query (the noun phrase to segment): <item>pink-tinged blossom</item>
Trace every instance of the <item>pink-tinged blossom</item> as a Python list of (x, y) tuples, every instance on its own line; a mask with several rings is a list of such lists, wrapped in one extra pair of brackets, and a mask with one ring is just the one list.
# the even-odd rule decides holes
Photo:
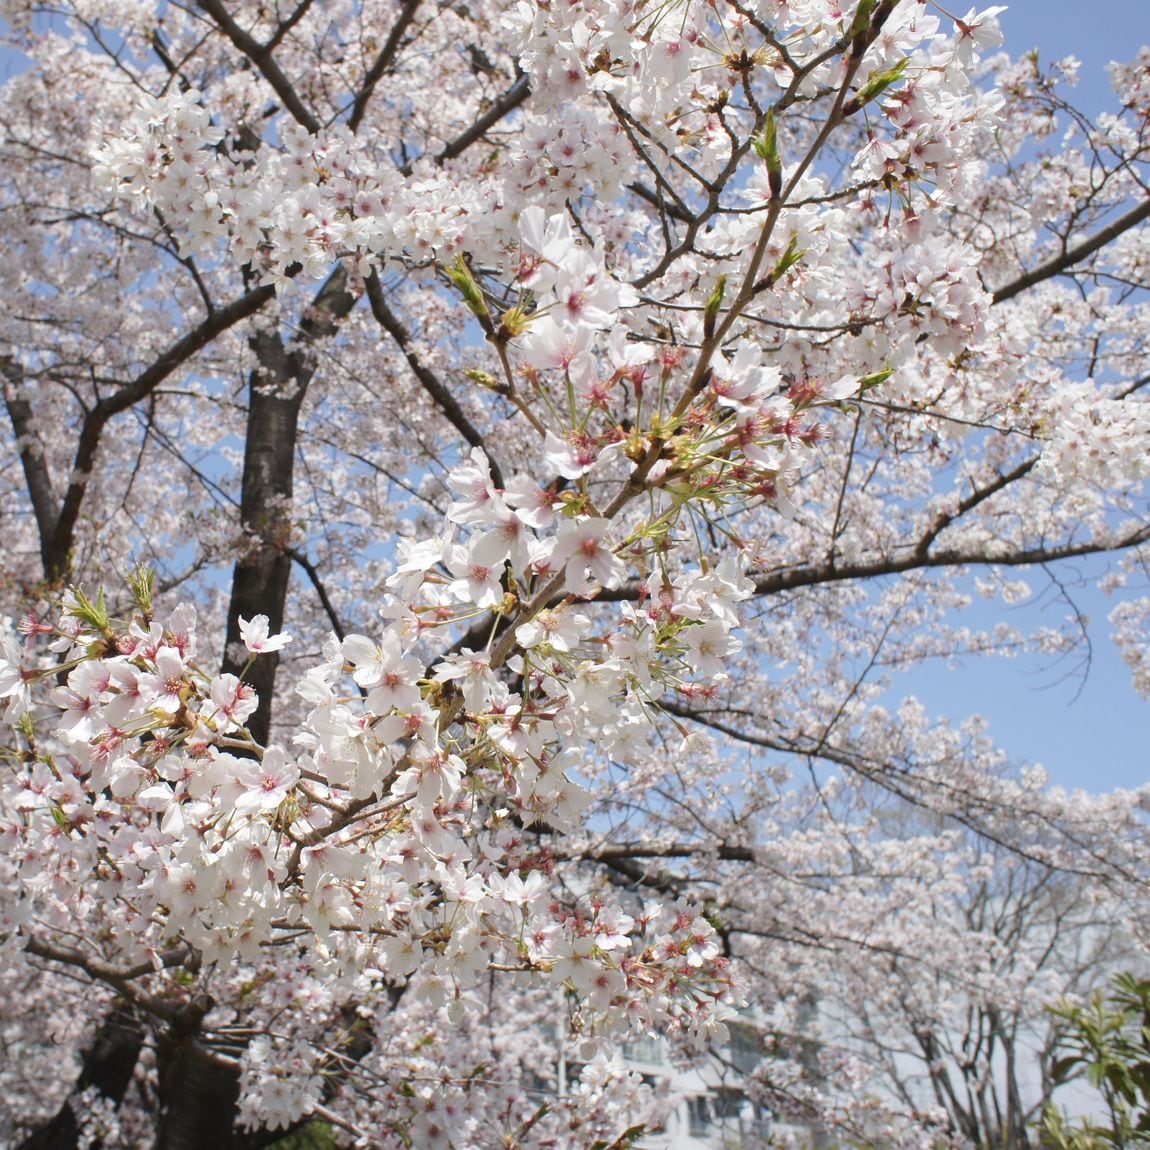
[(426, 573), (442, 561), (451, 544), (452, 529), (448, 528), (442, 537), (416, 540), (401, 538), (398, 543), (399, 562), (393, 575), (388, 578), (387, 585), (401, 602), (410, 602), (420, 590)]
[(508, 483), (504, 493), (506, 501), (515, 511), (516, 516), (526, 525), (536, 530), (543, 530), (552, 526), (555, 521), (555, 511), (560, 501), (549, 491), (541, 487), (529, 476), (518, 471)]
[(383, 937), (377, 944), (379, 957), (378, 961), (383, 973), (390, 978), (400, 978), (411, 974), (418, 970), (422, 962), (423, 950), (420, 940), (406, 931), (399, 931), (393, 935)]
[(535, 576), (545, 578), (559, 571), (560, 564), (554, 559), (555, 541), (555, 536), (548, 537), (531, 539), (528, 544), (529, 560), (527, 572)]
[(450, 585), (450, 591), (459, 601), (483, 608), (496, 607), (503, 599), (504, 591), (502, 583), (505, 568), (504, 564), (510, 549), (509, 540), (504, 532), (493, 531), (472, 537), (465, 545), (455, 545), (447, 559), (447, 566), (455, 578)]
[(22, 666), (22, 658), (19, 646), (6, 635), (0, 643), (0, 698), (8, 700), (5, 712), (5, 719), (10, 722), (18, 718), (28, 710), (31, 699), (28, 679)]
[(266, 615), (258, 614), (249, 621), (240, 617), (238, 623), (241, 637), (248, 651), (253, 654), (262, 654), (280, 650), (292, 641), (292, 636), (281, 633), (275, 636), (269, 636), (270, 621)]
[(490, 656), (485, 652), (475, 652), (465, 647), (461, 652), (452, 655), (435, 666), (433, 676), (436, 681), (443, 683), (454, 682), (460, 687), (466, 708), (473, 713), (481, 713), (486, 707), (487, 701), (496, 686), (496, 681), (490, 665)]
[(501, 560), (510, 562), (514, 571), (524, 571), (530, 562), (531, 544), (535, 537), (528, 527), (524, 518), (505, 505), (499, 511), (491, 533), (500, 540)]
[(999, 14), (1007, 10), (1007, 6), (992, 6), (980, 12), (974, 8), (969, 9), (963, 17), (955, 20), (956, 32), (956, 49), (959, 60), (965, 64), (969, 64), (977, 54), (986, 49), (1000, 45), (1003, 39), (997, 18)]
[(418, 681), (422, 674), (422, 667), (414, 657), (404, 657), (400, 664), (385, 671), (380, 680), (370, 690), (365, 700), (365, 706), (373, 715), (386, 715), (393, 709), (405, 712), (413, 712), (418, 707), (422, 697)]
[(231, 674), (221, 674), (212, 680), (209, 690), (210, 705), (206, 705), (202, 713), (204, 718), (213, 721), (219, 731), (223, 733), (242, 726), (259, 705), (255, 689)]
[(505, 876), (494, 875), (488, 880), (492, 896), (527, 911), (534, 905), (538, 905), (548, 894), (546, 877), (540, 871), (531, 871), (524, 878), (517, 871)]
[(604, 950), (620, 949), (628, 946), (630, 941), (629, 936), (635, 926), (635, 920), (616, 905), (604, 906), (595, 917), (595, 942), (598, 947)]
[(556, 952), (563, 943), (559, 924), (550, 916), (543, 914), (536, 914), (530, 918), (523, 933), (525, 948), (530, 959), (537, 963), (548, 961), (556, 956)]
[[(468, 904), (478, 906), (488, 899), (487, 885), (482, 875), (475, 873), (469, 874), (462, 865), (440, 865), (435, 868), (435, 876), (445, 897), (451, 902)], [(480, 948), (475, 946), (473, 953), (480, 952)], [(481, 965), (485, 965), (485, 961), (481, 960)]]
[(563, 370), (577, 388), (586, 388), (594, 380), (597, 368), (593, 353), (595, 332), (588, 326), (564, 326), (549, 314), (534, 321), (521, 343), (524, 355), (533, 366), (541, 370)]
[(181, 696), (188, 688), (185, 663), (179, 652), (169, 647), (161, 647), (155, 654), (154, 664), (156, 672), (140, 675), (139, 688), (148, 708), (170, 714), (177, 713), (183, 702)]
[(738, 561), (728, 556), (721, 560), (717, 566), (707, 571), (695, 571), (676, 578), (673, 587), (672, 613), (677, 617), (699, 620), (705, 612), (714, 615), (729, 629), (739, 625), (738, 603), (750, 598), (754, 592), (754, 582), (739, 571)]
[[(241, 563), (299, 542), (323, 580), (290, 603), (312, 645), (335, 618), (366, 619), (387, 586), (381, 620), (303, 660), (294, 706), (274, 717), (285, 750), (251, 743), (251, 692), (194, 660), (195, 612), (129, 600), (109, 587), (110, 614), (69, 592), (64, 617), (0, 660), (13, 751), (0, 781), (0, 932), (146, 968), (138, 997), (213, 994), (213, 1025), (242, 1038), (241, 1120), (255, 1129), (290, 1127), (319, 1107), (349, 1142), (425, 1148), (612, 1144), (644, 1116), (636, 1084), (605, 1053), (628, 1029), (718, 1038), (736, 996), (726, 945), (767, 1000), (780, 987), (890, 1008), (874, 956), (944, 952), (982, 1003), (1039, 1001), (1035, 980), (998, 969), (1002, 941), (960, 932), (964, 908), (946, 901), (995, 875), (969, 828), (946, 828), (956, 797), (1000, 840), (1047, 867), (1108, 872), (1083, 903), (1135, 907), (1128, 879), (1145, 871), (1144, 796), (1098, 800), (1043, 791), (1034, 771), (1007, 780), (981, 726), (950, 730), (908, 704), (889, 717), (848, 674), (880, 633), (883, 665), (1024, 642), (1011, 627), (977, 635), (942, 618), (963, 597), (944, 563), (1137, 543), (1148, 438), (1137, 358), (1146, 233), (1134, 226), (1078, 264), (1083, 292), (1051, 280), (989, 308), (991, 293), (1050, 260), (1050, 236), (1074, 247), (1135, 200), (1150, 58), (1115, 71), (1125, 109), (1058, 151), (1059, 98), (1033, 65), (996, 64), (999, 95), (972, 86), (961, 63), (993, 42), (995, 9), (969, 14), (945, 40), (923, 4), (905, 0), (857, 37), (858, 0), (765, 0), (752, 12), (701, 3), (678, 12), (593, 0), (458, 7), (387, 48), (413, 102), (390, 99), (387, 78), (356, 101), (347, 62), (387, 36), (388, 12), (303, 4), (278, 35), (271, 18), (248, 29), (292, 78), (322, 78), (261, 119), (257, 69), (200, 68), (230, 37), (205, 10), (163, 6), (168, 91), (139, 69), (147, 12), (117, 28), (116, 5), (99, 5), (106, 39), (65, 2), (58, 29), (27, 33), (31, 64), (3, 89), (11, 119), (32, 134), (7, 159), (29, 209), (6, 220), (26, 276), (9, 276), (7, 400), (27, 398), (38, 419), (16, 445), (83, 504), (71, 553), (87, 579), (122, 566), (131, 545)], [(147, 490), (162, 447), (192, 461), (243, 421), (210, 380), (242, 350), (258, 397), (276, 382), (268, 347), (294, 367), (284, 401), (323, 357), (332, 383), (300, 430), (298, 497), (241, 533), (200, 488)], [(841, 765), (891, 764), (929, 818), (889, 843), (849, 783), (820, 779), (820, 807), (788, 787), (778, 751), (741, 779), (737, 742), (692, 734), (695, 708), (802, 753), (816, 731)], [(228, 267), (277, 287), (275, 308), (210, 337), (194, 361), (167, 363), (173, 337), (204, 330), (193, 268), (155, 246), (157, 220), (178, 254), (204, 253), (205, 282), (226, 318)], [(76, 420), (159, 357), (172, 370), (141, 419), (108, 425), (89, 473), (64, 474)], [(523, 1021), (548, 1016), (561, 998), (592, 1060), (546, 1114), (525, 1086), (527, 1070), (554, 1068), (557, 1046)], [(15, 1050), (76, 1056), (75, 995), (65, 986), (52, 1009), (18, 1010)], [(725, 938), (688, 902), (656, 914), (657, 881), (622, 891), (609, 875), (615, 848), (718, 908)], [(899, 1150), (923, 1139), (892, 1123), (853, 1063), (824, 1050), (828, 1080), (863, 1105), (865, 1128)], [(497, 126), (498, 146), (452, 146), (476, 112), (476, 84), (494, 98), (511, 82), (532, 98)], [(9, 596), (34, 583), (40, 508), (22, 502), (11, 522)], [(487, 346), (438, 277), (460, 256), (484, 284)], [(870, 595), (849, 572), (901, 565), (900, 555), (944, 565)], [(774, 106), (784, 177), (753, 155), (754, 102)], [(1142, 687), (1150, 608), (1113, 616)], [(739, 651), (740, 603), (757, 589), (779, 608), (756, 612), (737, 684), (718, 681)], [(859, 129), (845, 156), (822, 150), (820, 111), (836, 105)], [(239, 659), (283, 647), (263, 616), (243, 623)], [(899, 371), (858, 413), (835, 408), (890, 363)], [(339, 314), (365, 285), (382, 287), (404, 335), (374, 305)], [(15, 965), (9, 983), (39, 993), (70, 980)], [(80, 1125), (137, 1120), (80, 1097)], [(795, 944), (787, 923), (840, 940), (833, 953)], [(1060, 378), (1088, 347), (1103, 383)], [(501, 492), (486, 456), (470, 427), (516, 472)], [(916, 1007), (956, 997), (932, 967)], [(89, 104), (108, 129), (91, 176)], [(203, 966), (179, 971), (165, 955), (186, 942)], [(116, 218), (116, 258), (100, 249), (98, 221)], [(339, 1070), (348, 1033), (372, 1047)], [(1051, 627), (1033, 637), (1049, 653), (1068, 649)], [(988, 139), (1010, 170), (987, 171)], [(51, 1077), (30, 1065), (15, 1084)]]
[(244, 1051), (240, 1084), (239, 1124), (246, 1129), (267, 1128), (273, 1130), (288, 1129), (312, 1112), (321, 1099), (324, 1081), (315, 1071), (315, 1057), (303, 1042), (296, 1044), (260, 1035)]
[(563, 608), (543, 609), (534, 618), (516, 628), (516, 640), (522, 648), (529, 649), (545, 644), (553, 651), (568, 653), (574, 650), (590, 629), (590, 622), (587, 616)]
[(592, 955), (594, 940), (589, 937), (574, 940), (565, 946), (555, 961), (553, 972), (556, 978), (567, 983), (598, 1012), (605, 1012), (616, 997), (626, 990), (626, 982), (621, 972)]
[(774, 395), (781, 385), (782, 375), (778, 367), (763, 367), (761, 361), (761, 350), (751, 343), (743, 343), (729, 362), (721, 353), (715, 355), (711, 386), (719, 403), (738, 411), (751, 410)]
[(289, 759), (283, 748), (275, 745), (267, 747), (261, 760), (245, 760), (238, 771), (237, 780), (243, 791), (235, 801), (235, 810), (239, 813), (252, 815), (276, 810), (300, 777), (299, 770), (295, 762)]
[(418, 747), (411, 754), (412, 765), (397, 775), (392, 787), (393, 795), (414, 795), (420, 806), (429, 809), (433, 808), (437, 802), (451, 800), (459, 788), (465, 768), (463, 761), (456, 756), (441, 752), (434, 753)]
[(654, 350), (647, 344), (639, 340), (628, 340), (629, 329), (620, 324), (612, 328), (607, 344), (607, 354), (616, 375), (629, 381), (638, 391), (642, 384), (647, 370), (646, 366), (654, 357)]
[(589, 581), (610, 588), (619, 586), (625, 577), (626, 567), (605, 542), (610, 525), (609, 520), (593, 517), (562, 523), (557, 536), (553, 557), (554, 563), (564, 565), (566, 590), (570, 593), (584, 593)]
[(106, 722), (113, 726), (120, 727), (127, 725), (140, 715), (145, 708), (144, 694), (141, 688), (141, 672), (131, 662), (116, 660), (108, 663), (109, 697), (102, 702), (102, 713)]
[(197, 614), (194, 604), (188, 603), (181, 603), (173, 610), (164, 623), (164, 630), (167, 642), (176, 648), (186, 660), (194, 658), (196, 654), (196, 636)]
[(634, 305), (639, 299), (634, 289), (615, 281), (586, 249), (579, 248), (571, 252), (560, 267), (552, 291), (558, 302), (551, 314), (561, 324), (579, 329), (611, 327), (617, 309)]
[(563, 213), (557, 213), (548, 217), (541, 206), (531, 205), (521, 213), (519, 225), (524, 249), (519, 277), (524, 284), (538, 292), (548, 291), (554, 283), (557, 269), (563, 264), (575, 247), (576, 242), (571, 230), (570, 219)]
[(483, 450), (477, 447), (471, 451), (467, 461), (452, 469), (447, 475), (447, 483), (455, 498), (448, 511), (448, 519), (463, 526), (487, 525), (495, 521), (502, 502), (494, 486), (487, 457)]
[(546, 461), (549, 468), (566, 479), (577, 479), (590, 472), (598, 460), (600, 453), (598, 446), (588, 438), (573, 436), (566, 443), (551, 432), (547, 431), (544, 448)]
[(423, 671), (422, 664), (415, 657), (405, 654), (396, 630), (389, 628), (377, 644), (366, 636), (355, 634), (345, 636), (341, 646), (343, 657), (352, 665), (354, 681), (360, 686), (369, 689), (369, 707), (375, 715), (385, 714), (393, 708), (404, 710), (414, 709), (420, 701), (419, 681)]
[(51, 701), (62, 710), (59, 720), (59, 731), (67, 733), (72, 739), (85, 740), (92, 735), (95, 722), (102, 718), (100, 710), (101, 695), (108, 685), (109, 680), (107, 670), (103, 664), (85, 663), (76, 668), (69, 674), (67, 686), (55, 689), (50, 695)]

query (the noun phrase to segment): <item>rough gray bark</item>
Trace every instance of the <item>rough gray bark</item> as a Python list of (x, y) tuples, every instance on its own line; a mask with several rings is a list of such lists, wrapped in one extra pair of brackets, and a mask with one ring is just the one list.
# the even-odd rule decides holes
[[(249, 379), (249, 399), (240, 512), (244, 526), (253, 536), (253, 544), (234, 567), (222, 671), (240, 675), (247, 660), (239, 630), (239, 619), (262, 614), (268, 617), (272, 634), (282, 630), (292, 564), (290, 553), (291, 503), (300, 413), (315, 370), (315, 344), (333, 334), (356, 302), (346, 287), (347, 274), (342, 265), (324, 282), (300, 327), (297, 339), (289, 346), (279, 331), (260, 331), (249, 341), (259, 363)], [(267, 745), (278, 653), (262, 654), (243, 675), (259, 695), (259, 705), (247, 727), (258, 744)]]
[(239, 1150), (248, 1144), (247, 1136), (234, 1128), (239, 1089), (239, 1077), (235, 1067), (214, 1056), (194, 1034), (164, 1037), (159, 1046), (161, 1111), (156, 1140), (157, 1150)]
[(54, 492), (43, 444), (39, 435), (32, 406), (25, 393), (23, 372), (18, 364), (9, 356), (0, 360), (5, 402), (17, 441), (17, 446), (38, 531), (42, 566), (47, 578), (51, 569), (50, 543), (55, 534), (58, 517), (58, 502)]

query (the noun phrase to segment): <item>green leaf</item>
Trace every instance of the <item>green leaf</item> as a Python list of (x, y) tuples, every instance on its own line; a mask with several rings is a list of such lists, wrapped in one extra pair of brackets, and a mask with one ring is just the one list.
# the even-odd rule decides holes
[(151, 615), (153, 608), (154, 586), (154, 571), (142, 564), (138, 564), (126, 578), (127, 586), (138, 608), (147, 616)]
[(705, 306), (704, 319), (704, 336), (709, 339), (714, 335), (717, 319), (722, 306), (727, 279), (727, 275), (720, 275), (712, 292)]
[(627, 1150), (647, 1131), (644, 1123), (627, 1128), (618, 1138), (611, 1142), (604, 1140), (598, 1140), (591, 1145), (589, 1150)]
[(860, 0), (848, 34), (852, 40), (862, 34), (869, 28), (874, 6), (874, 0)]
[(800, 262), (805, 254), (805, 250), (798, 247), (798, 236), (793, 234), (785, 251), (772, 272), (772, 282), (777, 282), (787, 271)]
[(1080, 1056), (1074, 1055), (1055, 1059), (1051, 1066), (1051, 1077), (1055, 1085), (1059, 1085), (1067, 1081), (1074, 1069), (1082, 1064), (1083, 1060)]
[(103, 633), (110, 629), (110, 619), (106, 609), (103, 588), (99, 591), (97, 601), (93, 604), (80, 586), (71, 586), (70, 591), (70, 601), (65, 600), (67, 613), (77, 618)]
[(909, 63), (909, 58), (905, 57), (894, 66), (876, 74), (862, 87), (848, 103), (850, 107), (844, 106), (844, 110), (849, 114), (857, 111), (880, 95), (888, 88), (902, 77)]
[(773, 198), (778, 198), (782, 191), (782, 166), (777, 137), (777, 126), (773, 109), (768, 109), (763, 132), (761, 136), (753, 138), (752, 143), (756, 152), (765, 163), (768, 175), (768, 183)]
[(1066, 1024), (1059, 1043), (1065, 1052), (1051, 1061), (1051, 1078), (1056, 1086), (1064, 1083), (1082, 1069), (1086, 1080), (1104, 1096), (1106, 1119), (1073, 1121), (1052, 1107), (1048, 1107), (1042, 1118), (1043, 1142), (1053, 1150), (1100, 1150), (1104, 1147), (1150, 1146), (1150, 1051), (1145, 1044), (1145, 1006), (1150, 1003), (1150, 981), (1123, 975), (1115, 979), (1109, 995), (1097, 991), (1085, 1007), (1064, 1001), (1051, 1008), (1051, 1014)]
[(454, 260), (444, 267), (444, 273), (448, 279), (460, 292), (469, 309), (478, 317), (490, 320), (490, 315), (484, 295), (475, 279), (467, 262), (462, 254), (457, 254)]
[(895, 368), (888, 367), (876, 372), (868, 375), (861, 378), (859, 382), (859, 392), (862, 393), (875, 387), (879, 386), (893, 376)]

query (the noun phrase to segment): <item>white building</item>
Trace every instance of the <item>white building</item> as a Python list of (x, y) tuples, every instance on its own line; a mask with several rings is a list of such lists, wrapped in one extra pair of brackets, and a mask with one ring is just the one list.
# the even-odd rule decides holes
[(715, 1056), (704, 1056), (697, 1064), (682, 1068), (671, 1061), (667, 1044), (659, 1038), (646, 1038), (627, 1044), (623, 1050), (624, 1060), (666, 1103), (661, 1126), (645, 1135), (636, 1145), (644, 1150), (749, 1150), (771, 1144), (771, 1134), (782, 1132), (770, 1115), (748, 1097), (744, 1082), (763, 1055), (759, 1030), (748, 1023), (731, 1025), (731, 1043)]

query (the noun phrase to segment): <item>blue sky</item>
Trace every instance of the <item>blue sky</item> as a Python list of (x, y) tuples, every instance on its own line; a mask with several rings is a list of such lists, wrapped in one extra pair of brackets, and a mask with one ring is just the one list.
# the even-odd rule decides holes
[[(1092, 649), (1088, 668), (1077, 653), (1061, 661), (1027, 656), (1015, 658), (977, 658), (919, 666), (895, 682), (887, 698), (893, 701), (910, 694), (918, 697), (932, 713), (958, 721), (977, 713), (990, 720), (990, 736), (1018, 763), (1042, 763), (1054, 784), (1097, 792), (1122, 787), (1136, 787), (1150, 780), (1150, 703), (1132, 690), (1130, 673), (1110, 639), (1111, 627), (1105, 618), (1116, 602), (1087, 585), (1070, 592), (1075, 608), (1087, 616)], [(1000, 618), (1024, 631), (1031, 627), (1054, 625), (1070, 614), (1070, 606), (1050, 595), (1040, 571), (1025, 572), (1036, 594), (1028, 603), (1010, 609), (976, 600), (974, 606), (954, 620), (975, 627), (988, 626)], [(1081, 563), (1076, 571), (1084, 574), (1101, 566)]]
[[(1014, 56), (1038, 47), (1041, 60), (1050, 61), (1073, 53), (1083, 64), (1075, 100), (1089, 115), (1115, 107), (1114, 100), (1104, 68), (1110, 60), (1131, 60), (1140, 45), (1150, 43), (1150, 0), (1050, 0), (1013, 0), (999, 19), (1006, 39), (1005, 48)], [(961, 16), (970, 5), (965, 3), (954, 12)], [(981, 9), (990, 5), (980, 0), (977, 5)]]
[[(1074, 592), (1075, 606), (1089, 617), (1093, 656), (1088, 675), (1072, 674), (1073, 664), (1044, 665), (1032, 659), (968, 661), (955, 669), (931, 665), (896, 683), (894, 695), (913, 693), (932, 711), (958, 719), (977, 712), (991, 721), (990, 733), (1014, 759), (1042, 763), (1055, 783), (1095, 791), (1150, 783), (1150, 702), (1134, 694), (1128, 669), (1110, 640), (1111, 629), (1105, 618), (1115, 603), (1096, 591), (1083, 588)], [(1067, 95), (1089, 115), (1118, 108), (1104, 68), (1109, 61), (1132, 59), (1140, 45), (1150, 42), (1150, 0), (1014, 0), (999, 20), (1012, 56), (1037, 48), (1044, 62), (1072, 54), (1082, 62), (1078, 87)], [(1036, 595), (1036, 601), (1005, 617), (1020, 628), (1057, 622), (1070, 608)], [(976, 607), (970, 613), (970, 625), (984, 625), (991, 614)], [(969, 3), (950, 10), (964, 15)], [(1036, 592), (1043, 579), (1032, 578)]]

